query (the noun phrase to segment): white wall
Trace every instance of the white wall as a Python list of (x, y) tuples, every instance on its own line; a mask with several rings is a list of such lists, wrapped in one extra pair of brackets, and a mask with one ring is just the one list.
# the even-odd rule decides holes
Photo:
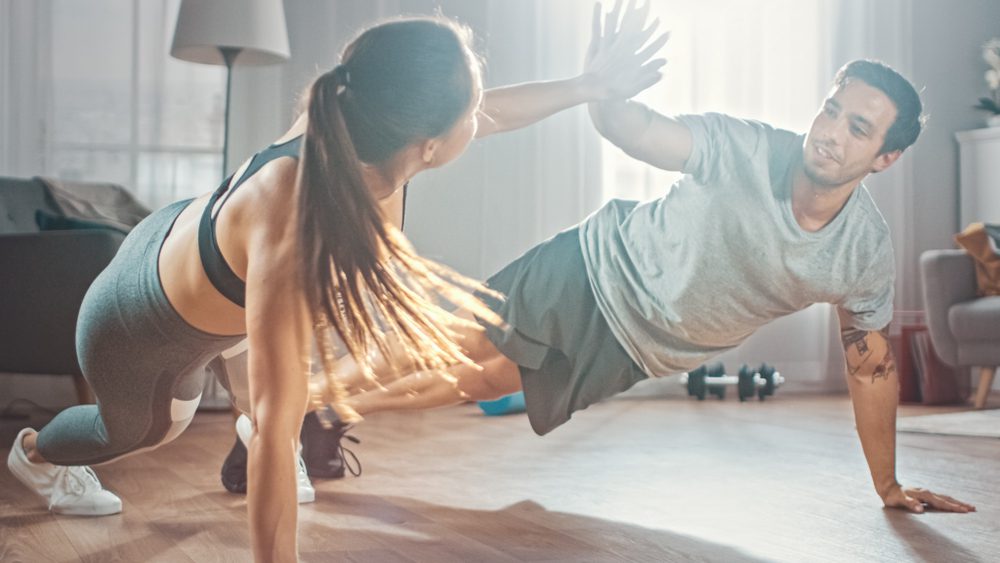
[[(908, 258), (908, 275), (914, 280), (912, 302), (919, 305), (922, 289), (917, 272), (918, 257), (924, 250), (956, 247), (951, 237), (964, 228), (959, 222), (959, 159), (958, 144), (954, 136), (955, 132), (983, 127), (986, 114), (972, 108), (978, 98), (987, 94), (983, 75), (987, 68), (981, 57), (981, 44), (993, 37), (1000, 37), (1000, 0), (965, 0), (957, 3), (944, 0), (914, 0), (912, 43), (914, 81), (927, 87), (922, 97), (931, 114), (928, 128), (914, 148), (912, 158), (914, 172), (911, 243), (913, 251)], [(996, 380), (993, 389), (1000, 389), (1000, 380)], [(999, 216), (989, 220), (1000, 223)]]
[[(907, 272), (914, 281), (911, 298), (918, 305), (921, 288), (917, 274), (917, 261), (921, 252), (929, 249), (954, 248), (952, 236), (966, 226), (959, 224), (959, 207), (958, 145), (954, 132), (984, 127), (985, 113), (972, 108), (978, 98), (987, 94), (983, 75), (987, 68), (981, 57), (981, 45), (991, 37), (1000, 37), (1000, 0), (965, 0), (958, 2), (943, 0), (914, 0), (912, 42), (913, 77), (915, 82), (926, 87), (922, 96), (930, 114), (929, 126), (913, 149), (912, 160), (914, 179), (911, 195), (914, 227), (910, 233), (912, 243)], [(993, 221), (1000, 222), (1000, 217), (992, 217)]]
[(918, 142), (887, 172), (869, 177), (866, 181), (892, 230), (897, 259), (898, 277), (896, 307), (901, 310), (922, 309), (921, 287), (917, 267), (920, 254), (927, 249), (953, 248), (952, 235), (965, 227), (958, 224), (958, 146), (954, 136), (955, 132), (984, 126), (985, 114), (972, 108), (979, 97), (987, 93), (983, 75), (987, 68), (981, 57), (980, 45), (990, 38), (1000, 36), (1000, 3), (996, 0), (844, 0), (835, 4), (838, 16), (842, 18), (841, 35), (832, 50), (831, 61), (835, 66), (857, 57), (880, 58), (903, 73), (917, 86), (930, 119)]

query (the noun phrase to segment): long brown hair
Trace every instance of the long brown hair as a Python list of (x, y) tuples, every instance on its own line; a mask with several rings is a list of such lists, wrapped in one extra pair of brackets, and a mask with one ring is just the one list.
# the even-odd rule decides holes
[(299, 193), (300, 237), (307, 302), (313, 312), (328, 388), (323, 400), (331, 403), (341, 419), (356, 420), (358, 415), (342, 403), (346, 393), (334, 376), (331, 328), (339, 335), (351, 356), (371, 376), (368, 353), (373, 346), (392, 362), (388, 333), (393, 333), (417, 369), (440, 369), (458, 363), (472, 363), (455, 342), (454, 326), (471, 324), (441, 307), (441, 297), (496, 325), (502, 321), (472, 294), (486, 288), (435, 262), (419, 257), (400, 231), (388, 223), (361, 173), (361, 163), (383, 164), (412, 142), (445, 135), (472, 106), (479, 64), (469, 45), (469, 31), (444, 17), (395, 20), (369, 28), (347, 46), (340, 65), (316, 79), (309, 92), (308, 125), (299, 168)]

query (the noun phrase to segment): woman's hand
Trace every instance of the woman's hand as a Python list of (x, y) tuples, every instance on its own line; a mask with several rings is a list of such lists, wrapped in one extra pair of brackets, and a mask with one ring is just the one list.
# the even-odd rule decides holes
[(622, 13), (622, 0), (618, 0), (614, 10), (603, 19), (600, 3), (594, 5), (592, 40), (587, 52), (583, 74), (569, 79), (526, 83), (489, 89), (485, 92), (476, 138), (526, 127), (558, 112), (585, 102), (592, 105), (607, 101), (625, 100), (658, 82), (661, 77), (659, 69), (666, 63), (664, 59), (650, 60), (665, 44), (670, 34), (664, 33), (651, 42), (658, 23), (644, 27), (649, 5), (635, 8), (635, 0), (631, 0)]
[(667, 60), (661, 58), (651, 59), (665, 44), (669, 38), (669, 32), (663, 33), (650, 43), (659, 23), (657, 19), (646, 28), (645, 24), (649, 9), (649, 0), (642, 7), (636, 7), (636, 0), (630, 0), (622, 12), (622, 0), (616, 0), (614, 8), (602, 19), (600, 2), (594, 5), (591, 42), (586, 54), (583, 74), (592, 100), (599, 101), (630, 98), (657, 83), (662, 77), (660, 70)]

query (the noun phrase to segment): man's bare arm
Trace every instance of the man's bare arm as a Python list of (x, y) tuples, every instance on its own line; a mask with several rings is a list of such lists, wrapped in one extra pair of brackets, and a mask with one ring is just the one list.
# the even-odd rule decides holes
[(691, 153), (693, 140), (690, 130), (677, 120), (660, 114), (641, 103), (632, 101), (609, 101), (589, 104), (588, 108), (593, 122), (599, 133), (632, 157), (664, 170), (681, 171)]
[(898, 399), (898, 375), (888, 336), (888, 327), (879, 331), (867, 331), (851, 327), (850, 316), (838, 309), (841, 325), (841, 337), (845, 353), (847, 381), (853, 405), (857, 430), (876, 490), (887, 507), (900, 508), (923, 513), (925, 505), (942, 511), (963, 512), (975, 511), (975, 507), (945, 495), (939, 495), (925, 489), (901, 487), (895, 475), (896, 415)]
[(646, 26), (649, 4), (638, 6), (632, 1), (625, 7), (618, 1), (614, 8), (603, 18), (601, 3), (594, 4), (591, 42), (586, 54), (583, 73), (575, 78), (542, 82), (534, 82), (490, 89), (485, 92), (479, 122), (478, 137), (525, 127), (560, 111), (583, 103), (627, 99), (656, 84), (661, 78), (660, 68), (666, 63), (665, 59), (654, 57), (669, 39), (669, 33), (657, 34), (658, 20)]

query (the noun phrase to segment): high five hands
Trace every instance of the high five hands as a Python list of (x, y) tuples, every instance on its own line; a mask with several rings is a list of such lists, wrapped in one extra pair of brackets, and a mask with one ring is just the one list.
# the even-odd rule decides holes
[(643, 6), (636, 6), (636, 0), (629, 0), (623, 11), (622, 0), (616, 0), (614, 8), (602, 18), (602, 7), (600, 3), (594, 4), (591, 42), (587, 50), (584, 67), (584, 75), (588, 78), (595, 98), (599, 100), (622, 100), (630, 98), (655, 84), (662, 78), (661, 69), (666, 62), (663, 58), (652, 58), (668, 41), (670, 33), (664, 32), (651, 41), (659, 25), (658, 19), (647, 27), (646, 22), (649, 10), (649, 0)]

